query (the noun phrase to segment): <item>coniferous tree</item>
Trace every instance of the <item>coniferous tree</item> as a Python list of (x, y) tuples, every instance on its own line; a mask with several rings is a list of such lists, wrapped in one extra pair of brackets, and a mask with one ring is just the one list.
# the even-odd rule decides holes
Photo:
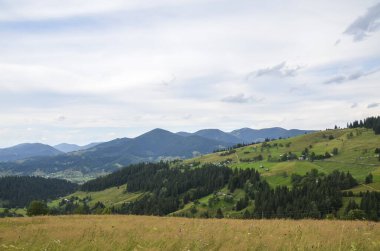
[(216, 218), (220, 219), (223, 218), (224, 218), (223, 212), (222, 212), (221, 208), (218, 208), (217, 212), (216, 213)]

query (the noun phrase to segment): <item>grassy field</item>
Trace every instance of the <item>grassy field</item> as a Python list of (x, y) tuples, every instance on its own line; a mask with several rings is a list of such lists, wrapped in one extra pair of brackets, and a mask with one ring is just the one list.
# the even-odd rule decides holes
[[(261, 144), (252, 145), (236, 149), (236, 153), (224, 156), (222, 156), (218, 153), (207, 154), (193, 159), (186, 160), (185, 163), (220, 163), (228, 161), (227, 165), (233, 168), (256, 168), (268, 182), (273, 187), (280, 185), (290, 185), (290, 174), (297, 173), (302, 175), (314, 168), (325, 173), (330, 173), (334, 170), (349, 171), (360, 183), (364, 182), (365, 177), (371, 172), (374, 177), (374, 183), (365, 189), (377, 191), (380, 187), (380, 163), (377, 156), (374, 152), (376, 148), (380, 148), (380, 135), (375, 135), (372, 130), (360, 128), (361, 129), (346, 129), (322, 131), (305, 135), (301, 135), (287, 139), (282, 139), (269, 142), (272, 146), (268, 148), (261, 148)], [(318, 154), (332, 153), (334, 148), (338, 148), (338, 154), (328, 159), (311, 162), (307, 160), (297, 160), (281, 162), (276, 161), (284, 154), (291, 152), (301, 156), (302, 152), (306, 147), (311, 152)], [(243, 162), (244, 159), (251, 159), (261, 154), (263, 157), (263, 161), (255, 161)], [(329, 139), (330, 135), (334, 139)]]
[[(81, 199), (88, 197), (92, 198), (89, 203), (88, 202), (89, 206), (94, 206), (98, 201), (102, 202), (106, 206), (117, 206), (125, 202), (137, 199), (142, 193), (126, 193), (126, 185), (121, 185), (123, 186), (109, 188), (102, 191), (94, 192), (90, 192), (78, 191), (63, 198), (69, 198), (75, 196)], [(61, 199), (54, 200), (47, 205), (53, 207), (57, 207), (62, 198)]]
[(271, 220), (193, 219), (169, 217), (129, 216), (115, 216), (72, 216), (50, 217), (15, 218), (0, 219), (0, 250), (335, 250), (380, 250), (380, 223), (353, 221), (326, 221), (304, 220), (297, 221), (285, 220)]

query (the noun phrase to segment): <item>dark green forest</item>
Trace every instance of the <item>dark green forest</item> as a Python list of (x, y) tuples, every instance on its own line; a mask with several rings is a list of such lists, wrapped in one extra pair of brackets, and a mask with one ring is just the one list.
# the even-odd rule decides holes
[(1, 207), (24, 207), (34, 200), (45, 200), (54, 199), (63, 196), (67, 195), (73, 192), (77, 189), (77, 185), (72, 183), (65, 180), (49, 178), (38, 177), (30, 176), (6, 176), (4, 177), (0, 177), (0, 202), (2, 203)]
[[(125, 203), (118, 207), (112, 207), (106, 210), (105, 206), (100, 202), (91, 208), (87, 204), (87, 199), (72, 198), (68, 200), (62, 200), (59, 208), (52, 209), (52, 214), (89, 213), (102, 213), (148, 215), (166, 215), (181, 209), (189, 202), (194, 202), (207, 195), (215, 193), (225, 186), (231, 192), (237, 189), (243, 189), (246, 196), (238, 201), (235, 207), (237, 211), (245, 210), (243, 218), (288, 218), (297, 219), (308, 218), (321, 219), (329, 217), (338, 217), (337, 212), (343, 205), (342, 201), (344, 196), (349, 197), (354, 195), (343, 191), (359, 184), (350, 173), (335, 171), (327, 175), (316, 170), (312, 170), (303, 176), (295, 174), (291, 175), (292, 187), (282, 186), (271, 188), (255, 169), (232, 169), (209, 164), (199, 168), (184, 167), (180, 168), (170, 168), (169, 164), (165, 162), (155, 163), (148, 163), (136, 164), (109, 175), (90, 181), (82, 185), (80, 189), (86, 191), (99, 191), (109, 187), (122, 185), (128, 183), (127, 192), (143, 192), (139, 199), (131, 202)], [(352, 219), (363, 219), (378, 220), (380, 216), (380, 193), (370, 192), (358, 195), (363, 198), (359, 205), (350, 202), (346, 209), (344, 217)], [(203, 217), (222, 217), (223, 213), (219, 208), (217, 216), (206, 213)], [(249, 203), (254, 204), (253, 210), (248, 209)]]
[(376, 133), (374, 134), (380, 134), (380, 116), (376, 116), (378, 117), (368, 117), (362, 120), (356, 120), (352, 122), (347, 124), (347, 128), (361, 128), (374, 129), (372, 130)]

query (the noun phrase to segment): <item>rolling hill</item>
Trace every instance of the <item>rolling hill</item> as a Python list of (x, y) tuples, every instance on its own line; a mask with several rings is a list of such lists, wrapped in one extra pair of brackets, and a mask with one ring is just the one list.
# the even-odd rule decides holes
[(43, 144), (39, 143), (23, 143), (25, 144), (20, 144), (12, 147), (0, 149), (0, 161), (4, 162), (9, 161), (21, 160), (24, 159), (32, 157), (43, 156), (53, 156), (58, 155), (64, 153), (48, 145)]

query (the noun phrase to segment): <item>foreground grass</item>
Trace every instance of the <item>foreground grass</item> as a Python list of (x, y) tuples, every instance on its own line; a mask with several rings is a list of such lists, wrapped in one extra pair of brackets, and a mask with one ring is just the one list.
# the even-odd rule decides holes
[(380, 250), (380, 224), (371, 222), (302, 220), (298, 221), (286, 220), (268, 220), (192, 219), (169, 217), (129, 216), (71, 216), (20, 218), (10, 218), (0, 219), (0, 250), (15, 250), (19, 249), (30, 250)]

